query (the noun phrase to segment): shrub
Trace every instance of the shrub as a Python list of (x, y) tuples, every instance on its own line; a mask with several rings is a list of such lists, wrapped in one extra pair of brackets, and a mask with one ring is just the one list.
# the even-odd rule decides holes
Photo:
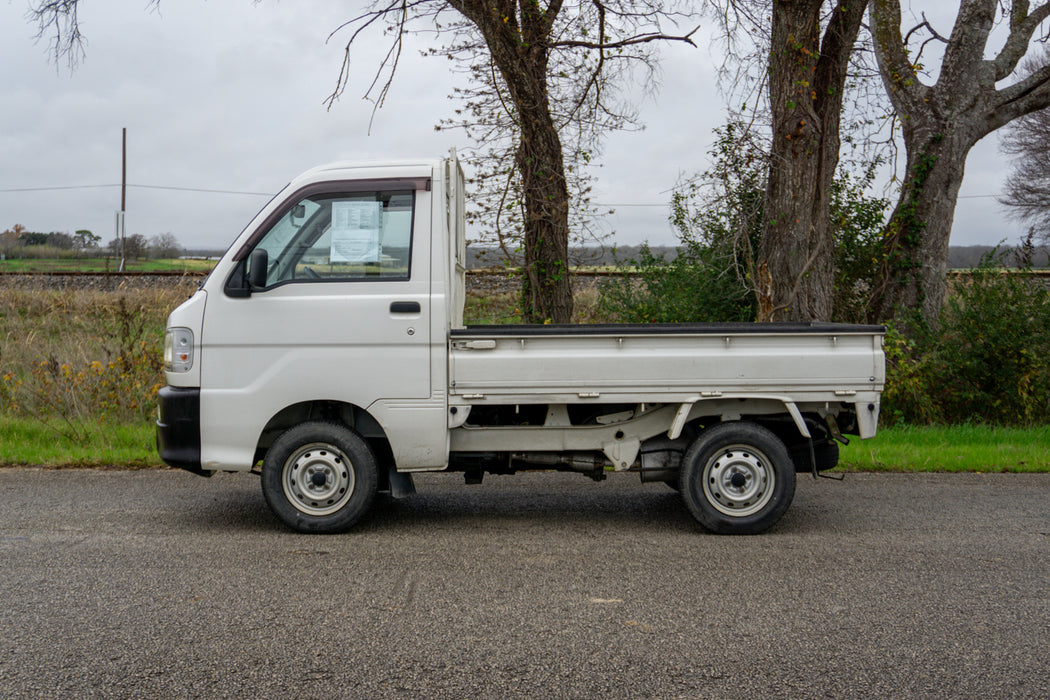
[(84, 422), (149, 422), (155, 411), (155, 393), (163, 381), (161, 362), (163, 330), (167, 313), (185, 296), (186, 288), (182, 285), (160, 290), (121, 290), (116, 292), (80, 291), (36, 291), (0, 288), (0, 326), (5, 330), (0, 338), (0, 399), (7, 413), (39, 420), (62, 436), (81, 443), (90, 437), (83, 433)]
[[(755, 317), (755, 303), (752, 294), (756, 256), (762, 228), (768, 162), (764, 148), (742, 124), (732, 121), (714, 131), (718, 139), (710, 153), (714, 166), (673, 194), (670, 220), (681, 242), (676, 259), (668, 261), (644, 248), (638, 258), (620, 263), (621, 272), (636, 271), (637, 282), (614, 281), (606, 285), (603, 311), (623, 321), (745, 321)], [(863, 173), (853, 175), (845, 166), (835, 178), (829, 196), (829, 220), (835, 248), (833, 321), (863, 322), (876, 270), (887, 199), (867, 195), (880, 162), (868, 163)]]
[(680, 242), (676, 257), (669, 261), (643, 245), (638, 257), (617, 263), (622, 276), (603, 285), (600, 311), (611, 318), (626, 322), (670, 322), (747, 321), (754, 317), (755, 301), (747, 280), (754, 265), (754, 253), (760, 232), (764, 189), (765, 159), (761, 147), (753, 142), (744, 125), (731, 121), (715, 131), (717, 141), (710, 154), (714, 163), (712, 168), (678, 189), (672, 196), (670, 220)]
[(679, 251), (678, 256), (668, 263), (662, 255), (654, 255), (647, 246), (643, 246), (637, 257), (619, 265), (622, 272), (629, 273), (603, 283), (599, 309), (603, 315), (612, 320), (631, 323), (670, 323), (720, 321), (749, 321), (753, 316), (754, 297), (736, 272), (730, 254), (714, 247), (688, 242)]
[(1050, 291), (1037, 279), (1025, 274), (1030, 266), (1013, 273), (1004, 269), (999, 251), (985, 257), (968, 279), (954, 284), (936, 329), (926, 329), (910, 341), (893, 331), (887, 336), (888, 381), (884, 397), (885, 415), (890, 422), (933, 423), (980, 422), (1027, 425), (1045, 422), (1050, 414)]

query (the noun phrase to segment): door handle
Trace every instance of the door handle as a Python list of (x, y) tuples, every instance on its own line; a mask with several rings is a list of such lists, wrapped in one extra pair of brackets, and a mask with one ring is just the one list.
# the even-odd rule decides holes
[(395, 301), (390, 304), (390, 313), (421, 313), (421, 308), (420, 303), (415, 301)]
[(495, 340), (474, 340), (470, 341), (455, 341), (453, 344), (454, 347), (459, 349), (476, 350), (492, 350), (496, 348), (497, 344)]

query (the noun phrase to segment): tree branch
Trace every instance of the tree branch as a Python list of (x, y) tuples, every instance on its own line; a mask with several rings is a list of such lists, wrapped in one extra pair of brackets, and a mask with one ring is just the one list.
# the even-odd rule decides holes
[(996, 92), (995, 108), (989, 116), (987, 128), (989, 132), (998, 128), (1021, 116), (1050, 106), (1050, 65), (1041, 68), (1020, 82)]
[(981, 86), (994, 87), (994, 80), (988, 85), (991, 75), (982, 75), (980, 69), (984, 63), (984, 52), (987, 45), (989, 35), (994, 26), (996, 13), (997, 0), (962, 0), (944, 55), (939, 77), (955, 85), (963, 81), (981, 82)]
[(1027, 0), (1014, 0), (1012, 8), (1010, 24), (1010, 34), (1003, 48), (993, 61), (996, 81), (1002, 80), (1011, 74), (1016, 68), (1020, 60), (1026, 53), (1031, 39), (1039, 25), (1050, 15), (1050, 2), (1043, 4), (1030, 14), (1027, 13), (1028, 5)]
[(923, 22), (917, 25), (910, 30), (904, 38), (903, 43), (906, 47), (910, 41), (912, 34), (921, 29), (925, 29), (932, 35), (921, 44), (916, 56), (914, 63), (917, 64), (921, 61), (922, 54), (926, 46), (933, 41), (939, 41), (945, 44), (949, 44), (949, 39), (939, 34), (932, 26), (926, 17), (925, 13), (922, 13)]
[(607, 42), (603, 41), (593, 42), (578, 40), (568, 40), (549, 42), (544, 45), (550, 48), (585, 48), (599, 50), (615, 49), (657, 41), (680, 41), (695, 47), (696, 43), (691, 38), (700, 28), (699, 24), (696, 28), (684, 35), (669, 35), (661, 33), (649, 33), (613, 42)]
[[(596, 90), (596, 101), (601, 102), (599, 78), (604, 67), (605, 61), (605, 49), (598, 49), (598, 61), (581, 93), (579, 98), (567, 115), (566, 120), (572, 120), (582, 107), (592, 87)], [(604, 40), (605, 34), (605, 6), (598, 0), (592, 0), (593, 4), (597, 9), (599, 20), (599, 28), (598, 35), (600, 39)]]
[(924, 104), (930, 88), (921, 83), (913, 65), (907, 55), (900, 31), (901, 21), (901, 10), (899, 0), (872, 0), (871, 11), (872, 27), (871, 29), (876, 57), (887, 93), (895, 109), (901, 114), (911, 114), (920, 105)]

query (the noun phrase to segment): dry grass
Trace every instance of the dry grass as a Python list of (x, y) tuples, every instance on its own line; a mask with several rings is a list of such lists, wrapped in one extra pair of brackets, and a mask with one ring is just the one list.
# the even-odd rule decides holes
[[(468, 290), (464, 310), (464, 320), (467, 325), (498, 325), (522, 323), (520, 295), (517, 291), (480, 291)], [(573, 323), (600, 323), (610, 321), (603, 317), (599, 310), (600, 293), (595, 285), (581, 286), (574, 293)]]
[(56, 433), (79, 438), (84, 421), (111, 421), (138, 422), (150, 419), (155, 409), (154, 396), (162, 381), (161, 361), (163, 334), (167, 314), (188, 295), (192, 282), (155, 288), (110, 291), (64, 290), (46, 291), (0, 288), (0, 398), (5, 414), (36, 419), (53, 426)]

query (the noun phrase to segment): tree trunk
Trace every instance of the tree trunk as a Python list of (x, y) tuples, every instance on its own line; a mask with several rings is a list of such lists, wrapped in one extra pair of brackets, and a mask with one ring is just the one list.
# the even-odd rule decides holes
[(567, 323), (571, 321), (573, 302), (568, 266), (569, 202), (560, 138), (551, 114), (547, 80), (549, 34), (562, 3), (552, 1), (545, 12), (538, 4), (524, 2), (519, 9), (512, 2), (500, 8), (484, 0), (450, 0), (450, 4), (476, 25), (484, 37), (492, 59), (507, 87), (519, 120), (520, 138), (516, 160), (522, 179), (525, 257), (522, 315), (530, 323)]
[(975, 142), (948, 123), (914, 128), (914, 120), (906, 132), (907, 166), (899, 199), (886, 228), (880, 268), (875, 283), (869, 318), (874, 323), (893, 318), (908, 322), (918, 313), (927, 325), (935, 324), (945, 298), (948, 249), (955, 208), (963, 177), (966, 157)]
[[(881, 267), (874, 286), (870, 314), (871, 321), (900, 320), (908, 326), (918, 312), (924, 325), (935, 328), (945, 296), (947, 253), (954, 212), (968, 152), (981, 138), (1019, 117), (1050, 106), (1050, 66), (1043, 66), (1020, 78), (1015, 73), (1019, 60), (1024, 56), (1037, 29), (1050, 15), (1050, 3), (1044, 3), (1030, 12), (1028, 0), (1013, 0), (1008, 9), (994, 0), (961, 0), (956, 22), (949, 37), (936, 81), (931, 85), (924, 84), (906, 44), (914, 30), (902, 35), (900, 0), (873, 0), (871, 17), (875, 52), (884, 85), (900, 119), (907, 153), (907, 167), (898, 204), (886, 228)], [(998, 53), (990, 58), (986, 47), (999, 10), (1009, 15), (1009, 34)]]
[(532, 129), (523, 128), (517, 156), (524, 201), (524, 227), (525, 263), (523, 285), (523, 316), (529, 323), (569, 323), (572, 317), (573, 301), (568, 263), (568, 192), (564, 173), (560, 140), (548, 113), (548, 124)]
[(821, 41), (821, 0), (777, 0), (773, 5), (772, 40), (769, 73), (773, 139), (765, 205), (765, 218), (759, 247), (755, 281), (759, 321), (822, 321), (831, 320), (834, 271), (834, 245), (829, 219), (829, 193), (839, 158), (842, 97), (848, 62), (862, 19), (867, 1), (841, 2), (833, 12)]

